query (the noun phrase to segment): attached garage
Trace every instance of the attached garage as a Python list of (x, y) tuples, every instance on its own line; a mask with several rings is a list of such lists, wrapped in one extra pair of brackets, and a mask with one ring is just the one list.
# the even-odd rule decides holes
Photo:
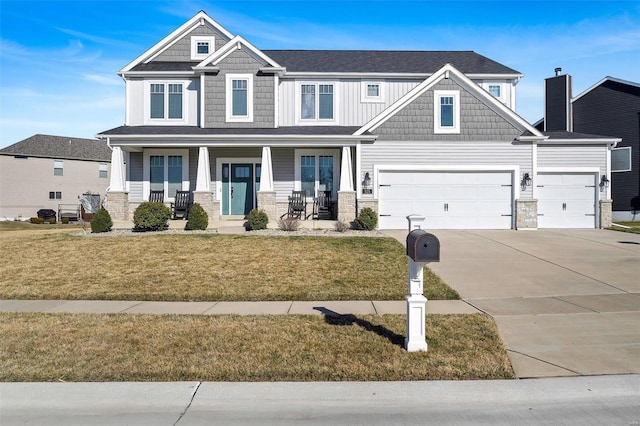
[(429, 170), (378, 170), (379, 229), (407, 229), (406, 216), (413, 214), (426, 216), (426, 229), (512, 229), (514, 189), (513, 184), (514, 171), (497, 171), (491, 170), (479, 171)]
[(538, 173), (536, 181), (536, 196), (538, 200), (538, 228), (595, 228), (597, 224), (596, 216), (598, 195), (597, 178), (597, 173), (576, 173), (551, 172), (547, 173)]

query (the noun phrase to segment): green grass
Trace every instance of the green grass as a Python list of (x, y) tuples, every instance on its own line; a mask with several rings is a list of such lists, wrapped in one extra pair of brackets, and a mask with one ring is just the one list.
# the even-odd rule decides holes
[(0, 381), (343, 381), (510, 379), (515, 377), (493, 320), (485, 315), (428, 315), (427, 320), (428, 351), (409, 353), (402, 349), (406, 322), (403, 315), (321, 317), (317, 316), (194, 316), (176, 315), (162, 316), (125, 314), (103, 315), (78, 314), (0, 313)]
[(622, 225), (629, 228), (624, 228), (616, 226), (613, 226), (607, 229), (623, 232), (640, 234), (640, 223), (639, 221), (635, 221), (633, 222), (614, 222), (617, 224)]
[[(9, 299), (140, 300), (163, 301), (357, 300), (402, 300), (407, 292), (407, 259), (404, 247), (394, 239), (366, 237), (285, 237), (205, 234), (177, 235), (173, 234), (96, 237), (71, 236), (63, 224), (60, 228), (39, 225), (24, 224), (25, 229), (0, 233), (0, 246), (12, 248), (0, 251), (0, 263), (4, 266), (0, 278), (0, 298)], [(424, 294), (429, 299), (458, 299), (459, 295), (425, 267)]]

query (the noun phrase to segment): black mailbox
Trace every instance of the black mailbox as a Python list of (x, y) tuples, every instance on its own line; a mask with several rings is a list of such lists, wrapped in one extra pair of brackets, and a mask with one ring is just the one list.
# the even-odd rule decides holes
[(406, 240), (406, 254), (416, 262), (439, 262), (440, 254), (440, 243), (437, 237), (420, 229), (416, 229), (409, 233)]

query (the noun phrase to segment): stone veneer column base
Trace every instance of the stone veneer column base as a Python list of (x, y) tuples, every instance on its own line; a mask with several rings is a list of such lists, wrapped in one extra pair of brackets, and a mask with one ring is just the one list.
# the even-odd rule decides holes
[(193, 191), (193, 199), (194, 203), (199, 203), (207, 214), (210, 221), (215, 221), (219, 220), (219, 211), (215, 207), (214, 196), (212, 192), (208, 191)]
[(361, 199), (357, 201), (358, 211), (359, 211), (365, 208), (371, 208), (374, 212), (378, 213), (378, 200), (376, 199), (371, 198), (367, 198), (365, 199)]
[(537, 204), (537, 199), (518, 199), (516, 202), (516, 229), (521, 230), (527, 230), (525, 229), (533, 230), (537, 229), (538, 225)]
[(356, 209), (356, 191), (338, 191), (338, 203), (337, 220), (350, 223), (355, 220), (357, 212)]
[(121, 221), (125, 221), (129, 220), (129, 211), (128, 192), (113, 192), (109, 191), (107, 195), (107, 199), (106, 208), (110, 215), (112, 220)]
[(613, 222), (612, 217), (612, 202), (611, 198), (606, 200), (600, 200), (600, 228), (602, 229), (611, 227)]
[(269, 219), (269, 222), (276, 222), (279, 218), (277, 210), (276, 199), (276, 191), (258, 191), (257, 197), (258, 209), (264, 211), (267, 215)]

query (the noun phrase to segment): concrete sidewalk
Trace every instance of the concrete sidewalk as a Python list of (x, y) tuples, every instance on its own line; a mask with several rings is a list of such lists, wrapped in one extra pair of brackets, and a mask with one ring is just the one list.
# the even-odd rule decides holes
[[(328, 311), (338, 314), (352, 314), (356, 315), (373, 314), (406, 314), (406, 301), (271, 301), (249, 302), (164, 302), (142, 301), (54, 300), (0, 300), (0, 312), (32, 312), (55, 313), (86, 313), (173, 314), (200, 315), (223, 315), (227, 314), (248, 315), (284, 315), (288, 314), (305, 315), (322, 315)], [(479, 313), (480, 311), (467, 303), (459, 300), (444, 301), (427, 301), (427, 312), (433, 314), (456, 314)]]

